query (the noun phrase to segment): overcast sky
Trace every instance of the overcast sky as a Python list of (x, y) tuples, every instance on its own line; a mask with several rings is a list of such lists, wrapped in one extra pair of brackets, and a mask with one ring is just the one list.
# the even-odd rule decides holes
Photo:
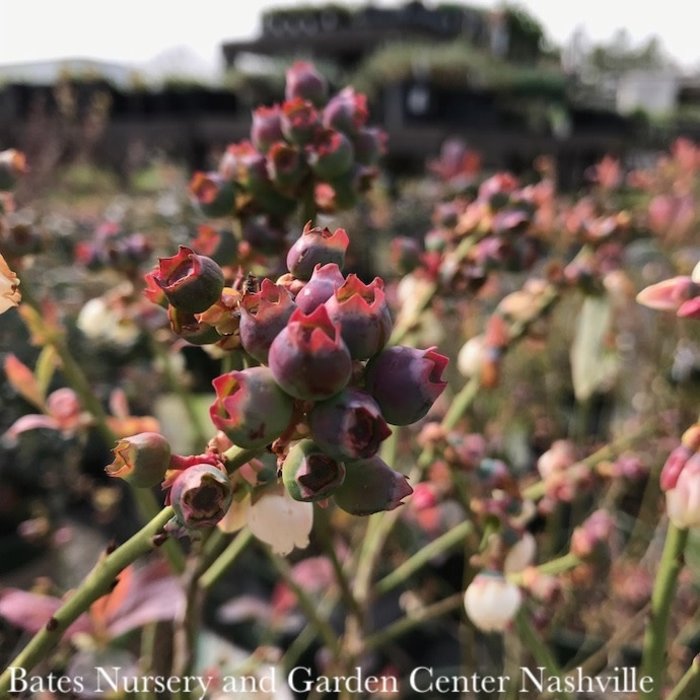
[[(79, 57), (138, 64), (146, 62), (174, 47), (186, 47), (199, 57), (203, 65), (216, 66), (221, 62), (220, 43), (227, 39), (255, 37), (259, 30), (259, 13), (268, 7), (299, 5), (296, 0), (199, 0), (179, 2), (175, 0), (119, 0), (112, 2), (93, 0), (0, 0), (0, 64), (56, 58)], [(700, 68), (700, 44), (696, 22), (698, 13), (693, 11), (691, 0), (666, 0), (662, 3), (625, 0), (588, 0), (584, 2), (560, 0), (522, 0), (519, 4), (534, 14), (543, 24), (549, 36), (561, 45), (566, 42), (578, 25), (582, 26), (593, 40), (608, 40), (618, 28), (626, 28), (635, 43), (657, 34), (668, 52), (682, 64)], [(496, 0), (475, 0), (466, 4), (494, 7), (501, 3)], [(404, 2), (385, 0), (374, 4), (385, 6), (395, 6)], [(304, 0), (304, 4), (322, 4)]]

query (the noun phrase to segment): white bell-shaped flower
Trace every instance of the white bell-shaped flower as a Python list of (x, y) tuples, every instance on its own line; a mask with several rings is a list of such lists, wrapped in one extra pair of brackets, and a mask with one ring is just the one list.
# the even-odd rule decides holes
[(513, 619), (521, 606), (522, 600), (522, 594), (518, 586), (506, 580), (502, 573), (487, 571), (477, 574), (465, 592), (464, 601), (466, 613), (477, 628), (485, 632), (503, 632)]

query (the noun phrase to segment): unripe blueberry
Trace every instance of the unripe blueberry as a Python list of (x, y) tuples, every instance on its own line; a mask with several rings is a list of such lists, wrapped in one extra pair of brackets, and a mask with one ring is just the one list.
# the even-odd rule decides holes
[(276, 227), (264, 218), (248, 218), (243, 225), (242, 236), (243, 240), (258, 252), (265, 254), (277, 254), (286, 249), (285, 232), (282, 228)]
[(673, 487), (666, 491), (666, 507), (669, 518), (675, 526), (682, 529), (700, 527), (700, 453), (696, 453), (687, 460)]
[(353, 143), (356, 162), (362, 165), (369, 166), (373, 166), (377, 164), (382, 156), (386, 151), (387, 134), (382, 130), (374, 127), (361, 129), (353, 136)]
[(235, 202), (235, 192), (233, 183), (225, 179), (217, 173), (195, 172), (190, 182), (189, 189), (202, 212), (205, 216), (215, 218), (229, 215), (233, 213)]
[(312, 141), (320, 127), (319, 115), (311, 102), (298, 98), (284, 103), (282, 110), (281, 124), (283, 135), (291, 142), (298, 145), (304, 145)]
[(268, 367), (255, 367), (223, 374), (212, 381), (216, 394), (216, 399), (210, 408), (210, 417), (215, 426), (226, 434), (233, 442), (242, 447), (253, 448), (265, 446), (279, 437), (288, 426), (292, 418), (293, 410), (292, 400), (278, 387)]
[(181, 471), (174, 480), (169, 497), (177, 518), (181, 525), (189, 529), (195, 529), (215, 526), (225, 515), (230, 505), (232, 498), (232, 488), (228, 475), (218, 467), (207, 464), (197, 464)]
[(344, 465), (332, 458), (311, 440), (305, 439), (298, 442), (289, 450), (282, 467), (282, 479), (287, 490), (294, 499), (300, 501), (316, 501), (330, 496), (343, 482), (346, 472)]
[(332, 180), (350, 171), (354, 160), (354, 152), (352, 143), (346, 135), (339, 131), (325, 129), (316, 134), (314, 140), (307, 148), (307, 156), (310, 167), (316, 176), (322, 179)]
[(159, 259), (158, 270), (151, 273), (155, 281), (161, 288), (171, 304), (180, 310), (191, 313), (199, 313), (204, 311), (218, 300), (224, 287), (224, 276), (222, 270), (214, 261), (207, 257), (195, 254), (192, 250), (184, 246), (180, 246), (178, 252), (175, 256)]
[(442, 378), (442, 374), (448, 362), (447, 358), (436, 351), (435, 346), (424, 351), (404, 346), (397, 346), (386, 349), (368, 363), (366, 375), (366, 388), (378, 403), (387, 422), (394, 425), (408, 425), (424, 417), (447, 384)]
[(315, 68), (311, 63), (303, 61), (296, 61), (288, 70), (286, 74), (285, 99), (290, 100), (297, 98), (308, 100), (318, 106), (325, 102), (327, 95), (327, 83), (325, 79)]
[(330, 455), (340, 460), (352, 460), (365, 459), (375, 455), (381, 442), (392, 433), (382, 415), (378, 405), (370, 395), (359, 389), (347, 388), (331, 399), (316, 404), (309, 415), (309, 422), (313, 438), (318, 446)]
[(308, 171), (306, 163), (299, 150), (283, 141), (278, 141), (271, 146), (267, 158), (267, 170), (272, 183), (282, 191), (291, 191), (302, 181)]
[(279, 105), (274, 105), (271, 107), (262, 106), (253, 111), (251, 131), (251, 140), (254, 146), (261, 152), (266, 153), (273, 143), (282, 139), (281, 118), (281, 109)]
[(316, 308), (328, 300), (338, 288), (342, 285), (345, 280), (337, 264), (333, 263), (329, 263), (325, 265), (316, 265), (310, 279), (298, 293), (295, 298), (296, 306), (306, 313), (310, 313)]
[(169, 465), (171, 450), (169, 443), (162, 435), (152, 432), (144, 432), (119, 440), (113, 449), (114, 461), (104, 469), (109, 476), (121, 478), (138, 487), (149, 488), (161, 482)]
[(352, 361), (348, 350), (341, 338), (339, 327), (332, 323), (324, 306), (320, 306), (308, 316), (298, 309), (291, 316), (286, 326), (274, 340), (269, 351), (269, 365), (275, 379), (282, 389), (295, 398), (307, 400), (320, 400), (328, 398), (342, 390), (348, 383), (352, 370)]
[(332, 321), (340, 325), (342, 337), (347, 346), (353, 359), (366, 359), (376, 354), (385, 347), (391, 333), (392, 322), (388, 306), (385, 299), (382, 280), (376, 277), (370, 285), (365, 285), (355, 274), (350, 274), (343, 285), (339, 287), (325, 304)]
[(365, 124), (368, 117), (367, 99), (364, 94), (358, 93), (351, 87), (347, 87), (330, 99), (323, 111), (323, 126), (327, 129), (333, 129), (341, 131), (347, 134), (353, 134)]
[(168, 316), (172, 331), (184, 340), (193, 345), (208, 345), (218, 342), (222, 337), (213, 326), (208, 323), (202, 321), (193, 314), (181, 311), (171, 305), (168, 309)]
[(288, 291), (280, 285), (276, 285), (268, 279), (263, 279), (260, 291), (253, 293), (246, 293), (243, 297), (241, 303), (240, 334), (242, 345), (249, 354), (260, 362), (267, 363), (269, 349), (273, 341), (285, 326), (296, 307)]
[(346, 466), (346, 476), (344, 482), (333, 494), (336, 504), (342, 509), (354, 515), (370, 515), (377, 512), (392, 510), (403, 504), (402, 499), (410, 495), (413, 491), (405, 475), (392, 470), (380, 457), (376, 456), (369, 459), (354, 462)]
[(341, 269), (344, 263), (346, 250), (349, 244), (349, 238), (345, 230), (341, 228), (336, 229), (333, 233), (327, 228), (313, 227), (309, 221), (304, 228), (302, 234), (294, 243), (289, 250), (286, 261), (288, 270), (296, 277), (303, 280), (310, 280), (315, 267), (320, 264), (336, 263)]

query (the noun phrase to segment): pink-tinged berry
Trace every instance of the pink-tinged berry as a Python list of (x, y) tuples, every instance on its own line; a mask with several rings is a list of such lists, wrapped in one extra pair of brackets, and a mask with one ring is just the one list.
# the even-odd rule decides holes
[(351, 170), (354, 160), (354, 150), (351, 142), (347, 136), (342, 132), (326, 129), (317, 133), (312, 144), (307, 147), (307, 156), (309, 164), (315, 175), (322, 179), (332, 180), (341, 176)]
[(355, 275), (350, 273), (342, 286), (338, 288), (325, 304), (332, 321), (340, 325), (342, 337), (354, 359), (364, 360), (375, 355), (386, 345), (392, 330), (392, 321), (383, 290), (383, 281), (377, 277), (367, 286)]
[(215, 218), (229, 215), (234, 211), (235, 193), (233, 183), (225, 179), (217, 173), (196, 172), (191, 179), (189, 187), (190, 192), (195, 199), (204, 216)]
[(403, 504), (403, 499), (410, 495), (413, 491), (405, 475), (399, 473), (393, 470), (378, 456), (355, 462), (346, 466), (346, 476), (344, 482), (333, 494), (336, 504), (343, 510), (354, 515), (370, 515), (377, 512), (392, 510)]
[(366, 459), (375, 455), (382, 441), (390, 435), (391, 431), (383, 417), (378, 405), (370, 395), (360, 389), (348, 388), (326, 401), (317, 403), (309, 414), (309, 422), (313, 439), (328, 454), (340, 460), (351, 460)]
[(326, 80), (315, 68), (311, 63), (303, 61), (296, 61), (288, 70), (286, 74), (285, 97), (286, 100), (292, 100), (298, 98), (310, 101), (317, 106), (319, 106), (324, 103), (327, 97), (328, 88)]
[(279, 189), (285, 191), (291, 191), (301, 183), (308, 171), (305, 160), (299, 150), (283, 141), (278, 141), (272, 145), (268, 153), (267, 162), (267, 170), (271, 181)]
[(294, 243), (289, 250), (286, 261), (288, 270), (296, 277), (303, 280), (310, 280), (316, 265), (324, 265), (330, 263), (336, 263), (341, 269), (344, 263), (346, 250), (349, 244), (349, 237), (344, 229), (339, 228), (332, 232), (327, 228), (313, 227), (309, 221), (304, 228), (302, 234)]
[(437, 352), (435, 346), (424, 351), (404, 346), (396, 346), (385, 350), (368, 363), (366, 377), (366, 388), (378, 403), (387, 422), (394, 425), (408, 425), (417, 421), (424, 417), (448, 383), (441, 377), (449, 359)]
[(284, 485), (293, 499), (304, 502), (321, 500), (330, 496), (343, 483), (346, 473), (344, 465), (332, 458), (311, 440), (305, 439), (298, 442), (291, 448), (284, 461), (282, 468), (282, 477)]
[(279, 105), (274, 105), (271, 107), (260, 107), (253, 111), (251, 131), (251, 140), (254, 146), (260, 151), (266, 153), (273, 143), (282, 139), (281, 116), (281, 109)]
[(207, 464), (197, 464), (182, 471), (176, 476), (172, 485), (169, 497), (179, 523), (187, 529), (195, 529), (215, 526), (225, 515), (230, 505), (232, 498), (232, 488), (228, 475), (218, 467)]
[(364, 94), (358, 93), (351, 87), (347, 87), (330, 99), (323, 111), (322, 121), (325, 128), (338, 130), (348, 134), (353, 134), (365, 125), (368, 117), (367, 99)]
[(161, 482), (169, 465), (171, 454), (170, 444), (162, 435), (152, 432), (144, 432), (119, 440), (113, 449), (114, 461), (104, 469), (109, 476), (121, 478), (137, 487), (150, 488)]
[(329, 263), (325, 265), (316, 265), (310, 279), (298, 293), (295, 299), (297, 306), (305, 313), (310, 313), (320, 305), (327, 301), (333, 294), (345, 281), (341, 271), (337, 264), (333, 263)]
[(686, 463), (676, 481), (674, 487), (666, 491), (666, 509), (670, 520), (677, 527), (683, 529), (700, 527), (700, 453), (696, 452)]
[(386, 152), (387, 135), (382, 129), (372, 127), (359, 130), (353, 137), (353, 143), (355, 156), (355, 160), (359, 165), (372, 166), (377, 165), (380, 159)]
[(293, 402), (277, 385), (268, 367), (256, 367), (224, 374), (212, 380), (217, 398), (210, 408), (210, 416), (214, 425), (221, 430), (237, 445), (247, 448), (263, 447), (278, 438), (289, 425), (293, 414)]
[(294, 144), (301, 145), (307, 144), (313, 140), (317, 132), (321, 127), (318, 113), (311, 102), (298, 98), (284, 103), (282, 110), (281, 124), (284, 137)]
[(660, 475), (660, 486), (663, 491), (667, 491), (674, 488), (683, 469), (694, 452), (694, 451), (682, 444), (674, 448), (667, 458)]
[(240, 336), (243, 347), (249, 354), (260, 362), (267, 363), (269, 349), (273, 341), (286, 325), (296, 306), (289, 293), (283, 286), (272, 283), (268, 278), (262, 282), (260, 291), (253, 293), (246, 293), (241, 301)]
[(324, 306), (320, 306), (308, 316), (298, 308), (290, 318), (286, 326), (275, 339), (270, 348), (268, 360), (274, 377), (283, 390), (295, 398), (307, 400), (320, 400), (329, 398), (340, 391), (347, 385), (352, 373), (352, 361), (348, 350), (341, 338), (339, 327), (332, 323)]
[(191, 313), (199, 313), (204, 311), (218, 300), (224, 287), (224, 278), (222, 270), (214, 261), (207, 257), (195, 254), (192, 250), (184, 246), (180, 246), (178, 252), (175, 256), (159, 259), (158, 270), (152, 273), (154, 281), (158, 284), (172, 305), (183, 311)]

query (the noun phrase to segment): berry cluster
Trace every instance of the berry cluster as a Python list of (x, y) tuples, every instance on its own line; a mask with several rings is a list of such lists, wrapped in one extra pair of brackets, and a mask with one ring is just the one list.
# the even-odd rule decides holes
[[(222, 217), (236, 212), (244, 221), (243, 234), (253, 244), (258, 237), (269, 238), (271, 234), (262, 235), (259, 229), (272, 230), (303, 201), (319, 211), (332, 212), (354, 206), (359, 194), (367, 189), (377, 174), (376, 164), (384, 150), (385, 136), (381, 130), (366, 126), (368, 113), (365, 96), (348, 87), (329, 99), (327, 83), (311, 64), (299, 60), (287, 71), (284, 103), (255, 109), (249, 139), (229, 146), (216, 172), (195, 172), (189, 187), (206, 217)], [(283, 232), (277, 241), (283, 246)]]
[[(412, 491), (404, 476), (391, 469), (377, 454), (381, 442), (391, 434), (390, 425), (409, 425), (424, 417), (447, 384), (441, 376), (449, 360), (434, 349), (420, 350), (405, 346), (387, 347), (393, 324), (380, 277), (365, 285), (356, 275), (341, 273), (349, 240), (346, 230), (313, 227), (309, 223), (287, 253), (287, 272), (275, 283), (265, 278), (228, 297), (235, 302), (221, 306), (226, 293), (224, 273), (213, 260), (182, 247), (177, 255), (162, 260), (149, 276), (151, 288), (161, 291), (168, 303), (171, 320), (178, 317), (199, 320), (218, 307), (236, 329), (237, 340), (249, 359), (246, 369), (227, 372), (213, 380), (216, 398), (210, 409), (211, 422), (238, 447), (261, 450), (269, 446), (277, 458), (280, 475), (291, 497), (300, 501), (316, 501), (333, 495), (339, 507), (359, 516), (397, 507)], [(211, 511), (219, 518), (224, 504), (223, 483), (214, 473), (221, 465), (205, 463), (163, 466), (171, 470), (171, 499), (183, 523), (212, 522)], [(176, 502), (187, 493), (187, 509)], [(196, 502), (206, 511), (200, 519), (196, 512)]]

